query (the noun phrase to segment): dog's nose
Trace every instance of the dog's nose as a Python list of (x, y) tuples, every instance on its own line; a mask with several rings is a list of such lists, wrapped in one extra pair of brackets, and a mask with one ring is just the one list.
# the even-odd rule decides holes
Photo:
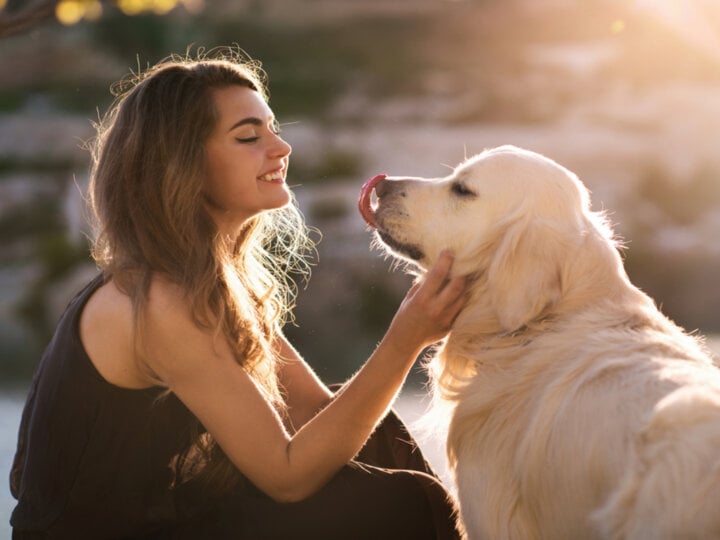
[(377, 197), (381, 197), (386, 196), (391, 193), (396, 192), (404, 186), (404, 182), (400, 180), (390, 180), (386, 179), (381, 182), (375, 187), (375, 192)]

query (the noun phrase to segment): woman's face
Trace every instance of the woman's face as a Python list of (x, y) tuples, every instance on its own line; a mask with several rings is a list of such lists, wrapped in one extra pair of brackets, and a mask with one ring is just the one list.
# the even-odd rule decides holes
[(205, 192), (209, 210), (219, 229), (228, 234), (234, 234), (243, 222), (262, 211), (282, 207), (290, 201), (290, 194), (285, 182), (291, 146), (279, 137), (277, 123), (271, 110), (258, 92), (244, 86), (232, 86), (213, 91), (218, 121), (206, 144), (206, 169)]

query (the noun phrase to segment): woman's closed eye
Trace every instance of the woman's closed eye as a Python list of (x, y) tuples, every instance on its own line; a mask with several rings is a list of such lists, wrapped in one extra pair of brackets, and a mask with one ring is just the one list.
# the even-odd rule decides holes
[(235, 139), (238, 143), (245, 144), (250, 144), (256, 142), (260, 139), (260, 135), (252, 135), (254, 136), (244, 137), (236, 137)]
[[(251, 144), (258, 141), (261, 137), (261, 135), (257, 133), (251, 135), (239, 137), (235, 137), (236, 141), (243, 144)], [(277, 120), (273, 119), (270, 123), (267, 128), (269, 132), (277, 136), (281, 134), (281, 126)]]

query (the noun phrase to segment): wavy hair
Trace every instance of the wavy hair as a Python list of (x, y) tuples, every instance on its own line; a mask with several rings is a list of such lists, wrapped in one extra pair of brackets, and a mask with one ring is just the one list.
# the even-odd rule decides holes
[[(206, 208), (204, 192), (205, 144), (218, 119), (212, 92), (236, 85), (256, 91), (267, 101), (266, 78), (258, 63), (245, 58), (235, 49), (222, 48), (194, 59), (173, 56), (114, 85), (115, 102), (96, 126), (97, 135), (92, 146), (93, 165), (91, 173), (90, 201), (96, 233), (92, 253), (99, 267), (132, 299), (137, 336), (152, 277), (159, 274), (181, 288), (188, 300), (195, 324), (226, 337), (235, 359), (259, 384), (269, 400), (282, 411), (283, 402), (276, 374), (278, 360), (271, 346), (279, 328), (290, 318), (297, 289), (291, 274), (307, 276), (309, 269), (308, 256), (315, 248), (301, 215), (294, 202), (280, 209), (263, 212), (248, 220), (232, 245), (219, 233)], [(197, 438), (207, 457), (221, 451), (205, 435)], [(227, 457), (223, 467), (213, 467), (218, 478), (231, 471)]]

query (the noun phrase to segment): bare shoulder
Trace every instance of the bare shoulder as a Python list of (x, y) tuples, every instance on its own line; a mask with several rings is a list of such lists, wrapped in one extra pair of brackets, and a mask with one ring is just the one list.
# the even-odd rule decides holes
[(189, 299), (182, 288), (160, 277), (155, 277), (151, 283), (147, 304), (143, 313), (143, 320), (141, 341), (145, 363), (170, 386), (180, 378), (192, 377), (214, 360), (231, 357), (230, 350), (222, 335), (213, 328), (200, 326), (193, 315)]
[(108, 382), (116, 386), (130, 388), (143, 388), (151, 386), (155, 383), (139, 367), (135, 356), (133, 311), (131, 299), (117, 288), (111, 279), (99, 288), (88, 300), (82, 312), (80, 320), (80, 337), (88, 356), (98, 372)]

